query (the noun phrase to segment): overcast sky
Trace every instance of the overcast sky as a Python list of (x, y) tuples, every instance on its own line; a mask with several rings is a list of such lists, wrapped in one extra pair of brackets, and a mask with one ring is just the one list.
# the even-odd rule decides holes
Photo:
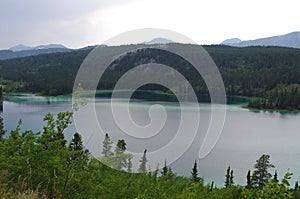
[(51, 43), (59, 43), (71, 48), (76, 48), (91, 45), (100, 44), (115, 35), (138, 28), (160, 28), (172, 30), (185, 35), (200, 44), (214, 44), (219, 43), (226, 39), (235, 37), (246, 40), (283, 34), (295, 31), (300, 31), (300, 16), (298, 0), (283, 0), (285, 1), (267, 0), (175, 0), (0, 0), (0, 49), (4, 49), (18, 44), (22, 44), (32, 46)]

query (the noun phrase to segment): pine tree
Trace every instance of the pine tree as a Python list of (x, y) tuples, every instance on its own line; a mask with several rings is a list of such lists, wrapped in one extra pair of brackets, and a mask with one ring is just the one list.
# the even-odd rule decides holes
[(247, 189), (252, 188), (251, 176), (251, 172), (252, 171), (248, 170), (247, 177), (247, 183), (246, 188), (249, 188)]
[(79, 133), (77, 132), (76, 132), (73, 137), (73, 138), (70, 143), (69, 146), (69, 150), (80, 151), (84, 150), (83, 149), (83, 144), (82, 139)]
[(118, 140), (115, 150), (115, 153), (116, 157), (115, 157), (117, 161), (117, 168), (115, 169), (122, 170), (127, 166), (127, 156), (128, 155), (124, 154), (126, 150), (126, 144), (125, 140), (121, 139), (123, 140)]
[(298, 181), (296, 181), (295, 184), (294, 191), (297, 191), (299, 188)]
[(83, 144), (82, 139), (79, 133), (76, 132), (74, 135), (72, 140), (70, 141), (69, 146), (68, 148), (71, 154), (70, 155), (70, 159), (68, 160), (73, 160), (77, 159), (84, 154), (83, 148)]
[(164, 166), (162, 169), (162, 173), (161, 171), (162, 176), (166, 176), (168, 174), (168, 170), (169, 170), (167, 165), (167, 161), (165, 159)]
[(254, 165), (254, 169), (252, 177), (252, 181), (253, 185), (259, 188), (261, 188), (265, 187), (265, 184), (271, 180), (269, 179), (273, 176), (269, 173), (268, 169), (276, 167), (274, 165), (270, 163), (270, 156), (265, 154), (263, 154), (257, 161), (256, 159), (256, 164)]
[(214, 187), (214, 181), (211, 182), (210, 191), (212, 191)]
[(234, 180), (232, 179), (234, 179), (233, 170), (231, 170), (230, 175), (230, 186), (231, 188), (234, 184)]
[(230, 166), (228, 166), (225, 177), (225, 188), (229, 188), (230, 186)]
[(3, 119), (0, 115), (0, 142), (2, 140), (4, 135), (6, 132), (4, 129)]
[(104, 154), (104, 157), (108, 157), (113, 156), (113, 152), (111, 151), (112, 145), (113, 142), (111, 140), (108, 134), (106, 132), (105, 137), (103, 143), (103, 149), (102, 154)]
[(138, 171), (142, 173), (145, 173), (146, 171), (146, 165), (148, 161), (146, 157), (147, 150), (145, 148), (144, 153), (141, 160), (140, 159), (140, 163), (139, 170)]
[(198, 176), (197, 161), (195, 160), (193, 168), (191, 172), (191, 181), (195, 183), (197, 183), (201, 180), (200, 179)]
[(121, 139), (123, 140), (118, 140), (115, 150), (115, 153), (118, 154), (124, 154), (124, 153), (126, 150), (126, 144), (125, 140)]
[(277, 183), (279, 182), (277, 172), (277, 170), (276, 170), (272, 180), (272, 182)]
[(0, 86), (0, 111), (4, 110), (3, 109), (3, 93), (2, 86)]

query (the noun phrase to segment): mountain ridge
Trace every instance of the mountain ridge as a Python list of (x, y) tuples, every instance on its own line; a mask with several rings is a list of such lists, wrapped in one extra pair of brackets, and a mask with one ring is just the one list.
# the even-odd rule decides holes
[(300, 31), (294, 31), (296, 32), (286, 33), (288, 34), (274, 36), (262, 38), (251, 40), (245, 40), (243, 41), (237, 38), (228, 39), (223, 41), (221, 44), (223, 45), (227, 45), (237, 47), (259, 46), (277, 46), (284, 47), (299, 48), (300, 50)]

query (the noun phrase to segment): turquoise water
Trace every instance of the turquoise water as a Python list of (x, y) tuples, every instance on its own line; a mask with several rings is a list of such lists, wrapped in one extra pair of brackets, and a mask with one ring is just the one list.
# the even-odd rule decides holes
[[(283, 114), (276, 112), (266, 112), (262, 111), (256, 112), (241, 108), (235, 105), (218, 105), (213, 108), (221, 111), (227, 109), (226, 121), (219, 140), (214, 148), (208, 156), (198, 161), (200, 175), (204, 177), (206, 182), (213, 180), (219, 186), (223, 186), (224, 176), (229, 164), (234, 171), (235, 181), (243, 186), (246, 182), (246, 174), (249, 169), (253, 169), (253, 165), (260, 155), (266, 153), (271, 155), (271, 162), (275, 164), (280, 178), (286, 172), (288, 168), (294, 173), (293, 181), (300, 180), (300, 114)], [(45, 123), (42, 119), (45, 114), (49, 112), (55, 114), (61, 111), (71, 110), (71, 96), (55, 97), (43, 97), (27, 94), (19, 95), (6, 95), (3, 105), (4, 111), (0, 114), (4, 117), (5, 128), (9, 131), (15, 128), (19, 119), (22, 119), (23, 123), (20, 129), (25, 130), (31, 129), (37, 132), (42, 130), (42, 127)], [(158, 103), (165, 107), (169, 119), (166, 123), (166, 128), (161, 135), (151, 140), (141, 140), (138, 146), (128, 138), (128, 149), (133, 150), (142, 151), (145, 147), (150, 151), (162, 146), (170, 140), (178, 127), (178, 120), (180, 117), (180, 108), (176, 102), (148, 102), (136, 100), (131, 103), (131, 113), (134, 120), (141, 125), (149, 124), (149, 119), (148, 110), (151, 105)], [(200, 108), (201, 112), (199, 134), (184, 155), (171, 165), (178, 174), (185, 175), (189, 175), (194, 161), (198, 156), (199, 149), (203, 139), (203, 132), (207, 130), (207, 126), (211, 115), (209, 104), (200, 104)], [(121, 133), (114, 123), (110, 109), (110, 101), (107, 99), (96, 99), (96, 106), (99, 111), (99, 119), (104, 130), (110, 133), (114, 142), (116, 142), (120, 133)], [(73, 123), (68, 129), (65, 136), (69, 139), (77, 129)], [(116, 108), (123, 108), (126, 104), (120, 98), (119, 101), (115, 104)], [(193, 112), (194, 104), (186, 104), (183, 109)], [(90, 131), (89, 126), (86, 131)]]

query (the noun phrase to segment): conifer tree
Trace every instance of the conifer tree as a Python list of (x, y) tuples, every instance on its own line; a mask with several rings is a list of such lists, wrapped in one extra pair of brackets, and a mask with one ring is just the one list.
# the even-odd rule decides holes
[(254, 169), (252, 177), (252, 181), (253, 185), (259, 188), (261, 188), (265, 187), (265, 184), (271, 180), (269, 179), (273, 176), (269, 173), (268, 169), (276, 167), (274, 165), (270, 163), (270, 156), (266, 154), (263, 154), (257, 161), (256, 159), (256, 164), (254, 165)]
[(111, 140), (107, 132), (105, 135), (105, 137), (103, 143), (103, 149), (102, 153), (104, 156), (105, 157), (109, 157), (113, 155), (113, 152), (111, 151), (112, 145), (113, 142)]
[(247, 183), (246, 188), (249, 188), (247, 189), (252, 188), (251, 176), (251, 172), (252, 171), (248, 170), (247, 177)]
[(195, 183), (197, 183), (201, 180), (200, 179), (198, 176), (197, 162), (195, 159), (194, 165), (191, 172), (191, 181)]
[(148, 149), (145, 149), (141, 160), (140, 159), (140, 163), (139, 170), (138, 171), (142, 173), (145, 173), (146, 171), (146, 165), (148, 161), (146, 156), (147, 150)]

